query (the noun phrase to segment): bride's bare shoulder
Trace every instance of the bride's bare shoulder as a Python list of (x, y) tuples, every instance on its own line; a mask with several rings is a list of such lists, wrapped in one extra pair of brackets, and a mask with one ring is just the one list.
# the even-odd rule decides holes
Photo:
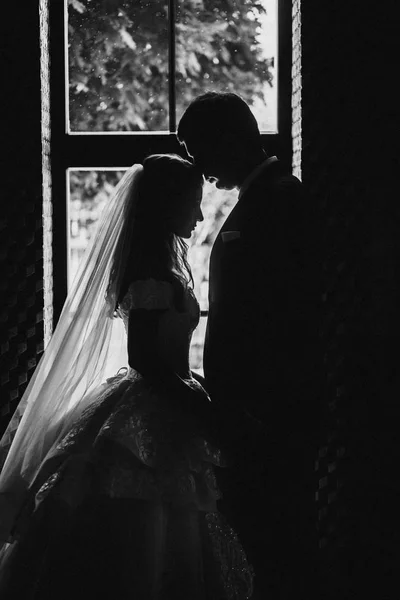
[(152, 278), (137, 280), (131, 283), (121, 303), (121, 308), (127, 310), (141, 309), (150, 310), (158, 310), (167, 309), (173, 306), (174, 294), (174, 289), (171, 283), (163, 280), (159, 280)]

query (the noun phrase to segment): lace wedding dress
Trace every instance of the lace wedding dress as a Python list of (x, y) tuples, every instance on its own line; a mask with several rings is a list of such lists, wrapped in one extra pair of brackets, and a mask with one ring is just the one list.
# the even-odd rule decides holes
[[(107, 381), (95, 401), (83, 413), (42, 466), (20, 516), (22, 536), (5, 551), (0, 567), (0, 595), (2, 599), (59, 600), (78, 596), (86, 599), (107, 597), (137, 600), (243, 600), (251, 597), (253, 573), (237, 537), (216, 507), (220, 496), (213, 467), (224, 465), (220, 452), (208, 438), (195, 416), (197, 410), (184, 410), (169, 392), (160, 390), (131, 368)], [(198, 303), (190, 289), (186, 290), (184, 310), (180, 312), (174, 307), (172, 285), (151, 279), (132, 283), (119, 309), (126, 329), (131, 309), (163, 309), (160, 325), (161, 340), (170, 353), (175, 371), (201, 395), (206, 393), (191, 376), (189, 368), (189, 345), (200, 314)]]

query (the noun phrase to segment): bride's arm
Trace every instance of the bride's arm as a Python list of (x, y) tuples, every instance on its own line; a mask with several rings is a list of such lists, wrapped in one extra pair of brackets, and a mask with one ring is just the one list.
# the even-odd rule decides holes
[(165, 311), (159, 310), (134, 309), (130, 311), (128, 331), (128, 357), (129, 365), (137, 371), (163, 393), (167, 393), (171, 401), (176, 403), (177, 407), (191, 415), (201, 419), (209, 423), (210, 419), (209, 408), (209, 398), (200, 381), (195, 378), (201, 385), (186, 380), (179, 376), (169, 362), (169, 357), (165, 351), (165, 347), (159, 340), (161, 321)]
[(135, 309), (130, 311), (128, 331), (128, 364), (142, 375), (156, 384), (160, 384), (174, 391), (194, 391), (174, 369), (174, 348), (165, 346), (160, 337), (161, 321), (166, 310), (162, 309), (147, 310), (143, 309)]
[(167, 357), (163, 356), (159, 342), (159, 334), (161, 318), (167, 309), (155, 309), (151, 310), (141, 309), (130, 310), (128, 332), (128, 357), (129, 365), (145, 377), (157, 378), (170, 376), (173, 370), (169, 367)]

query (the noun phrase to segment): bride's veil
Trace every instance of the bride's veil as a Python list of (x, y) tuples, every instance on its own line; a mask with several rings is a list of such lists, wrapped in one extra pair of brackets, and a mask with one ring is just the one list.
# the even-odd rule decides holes
[(34, 479), (41, 465), (51, 449), (69, 428), (71, 424), (96, 396), (96, 390), (107, 378), (115, 374), (120, 367), (127, 366), (127, 351), (126, 336), (121, 319), (113, 318), (132, 230), (137, 196), (135, 190), (143, 169), (142, 165), (133, 165), (124, 175), (119, 183), (113, 196), (104, 209), (95, 234), (85, 254), (66, 301), (56, 329), (0, 442), (0, 465), (4, 462), (0, 478), (0, 543), (14, 540), (12, 532), (15, 520), (23, 503), (27, 489)]

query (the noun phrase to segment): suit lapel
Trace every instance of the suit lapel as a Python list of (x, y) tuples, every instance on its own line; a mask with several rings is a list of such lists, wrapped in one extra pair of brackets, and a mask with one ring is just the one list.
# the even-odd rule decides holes
[(253, 204), (261, 197), (264, 202), (268, 202), (268, 186), (273, 181), (275, 173), (280, 169), (281, 162), (278, 160), (269, 164), (265, 169), (257, 178), (253, 180), (249, 186), (230, 213), (221, 228), (214, 242), (210, 259), (210, 291), (209, 298), (211, 303), (214, 295), (213, 291), (213, 287), (218, 285), (218, 280), (220, 276), (220, 264), (224, 251), (224, 243), (222, 239), (222, 233), (228, 231), (240, 231), (247, 212), (253, 210)]
[(257, 194), (257, 188), (261, 188), (263, 196), (266, 196), (267, 192), (268, 186), (273, 180), (274, 175), (281, 168), (281, 162), (277, 160), (268, 165), (259, 175), (258, 177), (251, 182), (248, 188), (243, 195), (238, 201), (221, 228), (217, 237), (220, 237), (221, 233), (225, 231), (240, 231), (240, 227), (243, 217), (252, 207), (253, 202), (259, 198), (259, 194)]

